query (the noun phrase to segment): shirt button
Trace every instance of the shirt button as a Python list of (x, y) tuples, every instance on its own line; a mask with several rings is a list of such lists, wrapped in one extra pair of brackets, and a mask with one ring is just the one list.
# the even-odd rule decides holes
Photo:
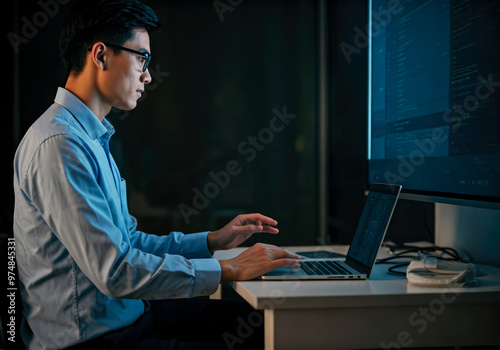
[(207, 290), (204, 290), (203, 289), (202, 294), (205, 295), (209, 294)]

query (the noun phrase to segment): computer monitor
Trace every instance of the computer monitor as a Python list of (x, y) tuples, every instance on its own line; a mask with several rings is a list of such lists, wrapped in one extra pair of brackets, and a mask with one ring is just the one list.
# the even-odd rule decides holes
[[(493, 216), (493, 226), (498, 231), (500, 208), (500, 2), (496, 0), (370, 0), (366, 30), (368, 43), (368, 182), (388, 182), (403, 185), (402, 198), (424, 200), (478, 207), (489, 208), (488, 215)], [(437, 216), (436, 221), (444, 221)]]

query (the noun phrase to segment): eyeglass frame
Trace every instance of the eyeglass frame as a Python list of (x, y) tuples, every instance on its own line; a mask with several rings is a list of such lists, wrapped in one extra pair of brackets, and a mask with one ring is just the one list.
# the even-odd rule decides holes
[[(149, 66), (151, 59), (152, 55), (149, 53), (139, 51), (128, 48), (113, 44), (105, 42), (102, 42), (104, 45), (118, 49), (122, 50), (141, 56), (145, 58), (144, 66), (143, 67), (142, 72), (145, 72), (146, 70)], [(92, 48), (89, 48), (88, 51), (92, 51)]]

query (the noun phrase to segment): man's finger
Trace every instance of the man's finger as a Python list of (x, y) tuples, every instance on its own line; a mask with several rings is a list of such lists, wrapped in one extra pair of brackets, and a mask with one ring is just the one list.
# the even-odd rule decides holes
[(266, 225), (275, 226), (279, 223), (277, 221), (271, 218), (258, 213), (255, 213), (251, 214), (247, 214), (243, 216), (243, 221), (245, 221), (245, 225), (247, 223), (255, 223), (260, 226), (261, 225)]
[(300, 259), (300, 256), (285, 249), (282, 249), (270, 254), (270, 256), (273, 260), (282, 259)]
[(240, 226), (234, 226), (233, 228), (233, 232), (237, 234), (252, 234), (258, 232), (262, 232), (264, 227), (251, 224), (250, 225)]
[(275, 260), (271, 261), (272, 267), (274, 269), (281, 267), (289, 267), (300, 268), (300, 260), (296, 259), (288, 258), (284, 258)]
[(276, 228), (268, 225), (262, 225), (262, 232), (270, 233), (275, 234), (279, 233), (279, 229)]
[(260, 225), (248, 224), (250, 225), (239, 226), (235, 226), (233, 227), (233, 231), (238, 234), (251, 234), (261, 232), (271, 233), (274, 234), (279, 233), (279, 230), (273, 227), (265, 225)]

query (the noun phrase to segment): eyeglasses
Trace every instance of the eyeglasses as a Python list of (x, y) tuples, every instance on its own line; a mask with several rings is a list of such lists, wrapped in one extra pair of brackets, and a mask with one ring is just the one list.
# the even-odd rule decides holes
[[(144, 58), (144, 63), (143, 67), (142, 72), (145, 72), (149, 65), (151, 60), (151, 54), (139, 51), (124, 47), (104, 42), (102, 43), (105, 44), (105, 45), (111, 47), (129, 52), (140, 56)], [(88, 51), (92, 51), (92, 48), (89, 48)]]

